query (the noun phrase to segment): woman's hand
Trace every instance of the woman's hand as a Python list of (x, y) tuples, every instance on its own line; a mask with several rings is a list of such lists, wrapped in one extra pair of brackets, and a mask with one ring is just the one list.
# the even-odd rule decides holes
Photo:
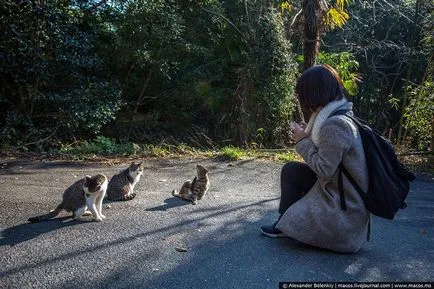
[(307, 124), (303, 122), (298, 123), (294, 122), (292, 124), (292, 132), (294, 141), (297, 142), (304, 138), (308, 136), (305, 132), (305, 131)]

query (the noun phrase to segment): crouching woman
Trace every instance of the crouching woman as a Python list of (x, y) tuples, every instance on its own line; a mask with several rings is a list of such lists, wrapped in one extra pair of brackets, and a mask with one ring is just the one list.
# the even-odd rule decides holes
[[(356, 126), (351, 119), (341, 114), (342, 111), (352, 115), (352, 103), (345, 98), (345, 91), (340, 78), (335, 70), (327, 65), (317, 65), (306, 70), (298, 80), (296, 88), (297, 97), (304, 111), (310, 111), (311, 115), (308, 124), (302, 123), (293, 125), (293, 137), (296, 142), (296, 150), (303, 158), (306, 163), (291, 162), (284, 165), (281, 172), (281, 196), (279, 208), (280, 217), (274, 225), (261, 227), (262, 233), (270, 237), (291, 237), (306, 244), (339, 252), (357, 252), (367, 240), (370, 222), (370, 216), (359, 194), (344, 175), (340, 175), (339, 165), (342, 163), (362, 189), (366, 192), (368, 185), (368, 176), (364, 152), (360, 135)], [(340, 196), (339, 184), (340, 180), (343, 190)]]

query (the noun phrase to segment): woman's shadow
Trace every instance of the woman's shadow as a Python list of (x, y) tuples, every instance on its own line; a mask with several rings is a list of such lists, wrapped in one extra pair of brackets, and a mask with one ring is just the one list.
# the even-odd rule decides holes
[(44, 234), (61, 228), (72, 226), (84, 223), (88, 223), (83, 221), (77, 221), (73, 220), (69, 215), (64, 217), (56, 218), (41, 222), (37, 223), (25, 223), (21, 224), (11, 227), (5, 229), (1, 231), (0, 236), (0, 246), (14, 246), (23, 242), (25, 242)]

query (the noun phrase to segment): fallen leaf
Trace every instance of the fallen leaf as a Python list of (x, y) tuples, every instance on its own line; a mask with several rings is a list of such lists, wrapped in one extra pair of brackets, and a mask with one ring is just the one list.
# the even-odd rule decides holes
[(175, 250), (179, 252), (188, 252), (188, 249), (183, 247), (175, 247)]
[(108, 204), (104, 207), (107, 209), (110, 209), (112, 206)]

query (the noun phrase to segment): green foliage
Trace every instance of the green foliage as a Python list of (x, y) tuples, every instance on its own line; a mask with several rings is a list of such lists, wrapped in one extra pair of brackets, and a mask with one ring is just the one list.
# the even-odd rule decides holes
[(1, 145), (5, 146), (36, 141), (52, 133), (54, 138), (67, 139), (86, 137), (96, 135), (103, 125), (114, 119), (115, 114), (122, 102), (119, 98), (119, 88), (115, 82), (100, 77), (102, 60), (95, 51), (95, 43), (97, 39), (96, 27), (91, 27), (86, 23), (89, 18), (80, 10), (68, 5), (66, 1), (50, 1), (39, 4), (35, 1), (3, 1), (1, 8), (3, 17), (0, 18), (0, 27), (2, 31), (0, 46), (0, 80), (3, 84), (0, 99), (0, 120), (2, 139)]
[[(332, 53), (320, 52), (317, 58), (317, 62), (323, 64), (327, 64), (331, 66), (337, 70), (343, 82), (345, 89), (348, 91), (349, 95), (353, 96), (357, 94), (359, 90), (358, 84), (361, 80), (358, 71), (359, 67), (359, 63), (355, 59), (354, 55), (348, 52)], [(297, 63), (302, 64), (303, 62), (303, 55), (299, 55), (297, 58)]]
[(257, 111), (254, 118), (250, 122), (256, 124), (253, 128), (255, 134), (261, 128), (261, 137), (265, 143), (288, 143), (287, 136), (295, 107), (294, 96), (294, 90), (297, 70), (293, 55), (291, 51), (291, 45), (285, 36), (283, 18), (271, 8), (259, 18), (261, 25), (258, 29), (257, 34), (258, 39), (254, 49), (254, 60), (258, 70), (257, 88), (257, 92), (254, 97)]
[(327, 11), (323, 21), (324, 21), (325, 25), (331, 29), (339, 28), (343, 26), (347, 22), (349, 18), (349, 14), (342, 8), (339, 6), (335, 7), (332, 7)]
[(275, 154), (275, 159), (281, 162), (285, 162), (283, 163), (294, 161), (301, 161), (300, 156), (299, 156), (294, 152), (290, 151), (292, 152), (279, 152)]
[(131, 143), (118, 144), (115, 140), (102, 136), (98, 136), (90, 142), (84, 141), (77, 145), (72, 146), (70, 145), (62, 145), (58, 152), (64, 154), (79, 157), (90, 155), (101, 155), (105, 156), (114, 155), (134, 155), (138, 154), (142, 150), (137, 144)]
[[(400, 129), (400, 119), (405, 96), (405, 88), (408, 83), (414, 83), (421, 84), (427, 63), (433, 50), (429, 44), (432, 39), (432, 5), (427, 1), (399, 1), (392, 3), (369, 2), (356, 0), (350, 5), (351, 17), (342, 29), (336, 30), (325, 37), (324, 44), (328, 52), (338, 53), (342, 51), (349, 51), (359, 64), (358, 70), (363, 81), (359, 86), (358, 93), (353, 96), (354, 106), (357, 115), (366, 120), (380, 130), (387, 132), (391, 129), (395, 137)], [(399, 100), (396, 102), (389, 102), (390, 98)], [(416, 14), (416, 2), (420, 5)], [(400, 109), (394, 109), (398, 103)]]
[(432, 124), (434, 116), (434, 83), (431, 79), (426, 81), (421, 86), (415, 86), (415, 85), (408, 87), (410, 99), (409, 103), (404, 112), (405, 121), (404, 125), (407, 130), (409, 136), (415, 143), (418, 149), (427, 150), (430, 148), (430, 142), (432, 139)]
[[(200, 136), (214, 147), (223, 143), (258, 149), (288, 145), (289, 124), (293, 117), (295, 103), (294, 88), (298, 71), (293, 51), (300, 51), (294, 32), (301, 23), (291, 23), (301, 4), (292, 1), (149, 0), (109, 1), (23, 1), (0, 0), (0, 123), (0, 147), (42, 150), (61, 148), (66, 152), (72, 149), (92, 153), (140, 153), (158, 156), (169, 156), (179, 153), (190, 153), (190, 145), (200, 146), (195, 128), (200, 128)], [(403, 105), (404, 89), (407, 83), (421, 84), (411, 87), (409, 106), (404, 109), (407, 131), (419, 146), (426, 147), (426, 122), (429, 106), (424, 100), (430, 99), (431, 81), (423, 77), (428, 60), (432, 58), (432, 12), (423, 0), (419, 11), (420, 19), (413, 20), (414, 2), (408, 1), (394, 3), (395, 10), (376, 2), (337, 0), (329, 3), (332, 8), (325, 19), (337, 27), (347, 23), (327, 36), (318, 62), (331, 64), (340, 72), (346, 88), (353, 97), (357, 115), (378, 123), (380, 128), (393, 127), (394, 132), (402, 111), (393, 109), (388, 99), (396, 98), (395, 105)], [(154, 146), (138, 146), (126, 141), (124, 146), (118, 142), (128, 138), (135, 142), (152, 142)], [(162, 139), (172, 139), (177, 145), (161, 143)], [(78, 141), (79, 146), (59, 145)], [(350, 19), (343, 8), (352, 10)]]
[(100, 133), (102, 126), (115, 119), (115, 115), (122, 105), (119, 90), (103, 80), (99, 82), (89, 83), (85, 86), (72, 90), (61, 98), (54, 97), (49, 100), (56, 103), (60, 109), (67, 108), (68, 110), (68, 117), (61, 119), (62, 123), (70, 133), (87, 132), (91, 133), (93, 135)]
[(246, 156), (246, 152), (240, 148), (238, 147), (228, 146), (221, 148), (221, 153), (224, 158), (232, 161), (239, 160), (245, 157)]
[(355, 59), (354, 55), (348, 52), (342, 52), (340, 53), (319, 53), (318, 58), (318, 62), (321, 63), (328, 64), (335, 68), (339, 73), (342, 80), (345, 88), (351, 96), (356, 95), (359, 90), (357, 83), (361, 81), (358, 72), (359, 67), (359, 63)]

